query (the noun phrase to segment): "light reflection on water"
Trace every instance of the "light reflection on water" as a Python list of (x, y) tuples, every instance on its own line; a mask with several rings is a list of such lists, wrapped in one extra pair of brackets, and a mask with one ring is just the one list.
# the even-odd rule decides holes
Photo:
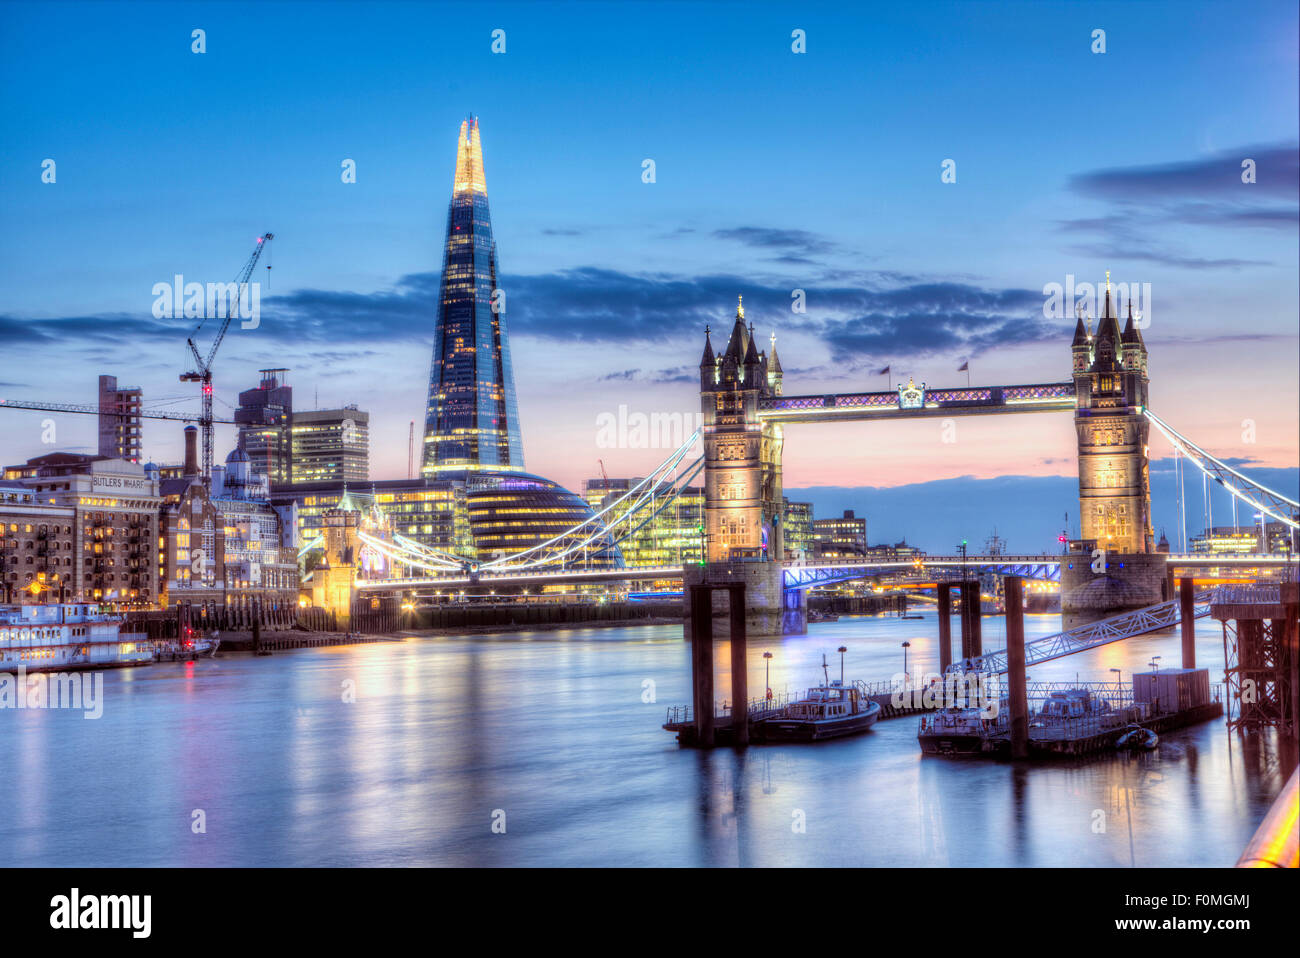
[[(1244, 740), (1226, 733), (1221, 720), (1163, 735), (1156, 752), (1030, 765), (920, 757), (913, 717), (881, 722), (864, 736), (814, 745), (755, 746), (743, 753), (682, 751), (661, 727), (666, 706), (689, 700), (689, 651), (676, 626), (649, 626), (406, 641), (126, 670), (106, 674), (104, 718), (86, 722), (78, 712), (0, 710), (0, 744), (11, 771), (0, 835), (15, 865), (920, 865), (925, 866), (1232, 865), (1290, 771), (1272, 736)], [(794, 692), (819, 679), (823, 652), (838, 677), (838, 645), (847, 645), (845, 677), (876, 681), (901, 672), (904, 639), (913, 676), (937, 666), (936, 622), (931, 611), (924, 620), (856, 616), (813, 626), (808, 636), (751, 640), (749, 687), (755, 696), (763, 691), (763, 651), (772, 650), (772, 686)], [(1141, 671), (1155, 654), (1166, 667), (1180, 664), (1176, 631), (1111, 645), (1033, 668), (1030, 679), (1111, 680), (1110, 668)], [(1197, 661), (1221, 681), (1223, 650), (1219, 624), (1202, 619), (1197, 626)], [(717, 695), (729, 698), (729, 646), (717, 643)], [(984, 648), (1003, 647), (1003, 619), (984, 618)], [(1028, 616), (1028, 637), (1059, 630), (1059, 616)], [(493, 813), (505, 812), (506, 835), (492, 834)], [(190, 830), (196, 808), (206, 815), (206, 834)], [(644, 681), (653, 680), (657, 702), (642, 702)]]

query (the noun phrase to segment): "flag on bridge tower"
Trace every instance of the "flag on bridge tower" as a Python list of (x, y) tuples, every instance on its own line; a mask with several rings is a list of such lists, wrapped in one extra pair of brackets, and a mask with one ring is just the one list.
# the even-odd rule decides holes
[(877, 375), (885, 375), (888, 377), (889, 387), (892, 391), (892, 385), (891, 366), (888, 365), (877, 372)]
[(968, 375), (967, 374), (968, 384), (968, 388), (970, 384), (969, 362), (965, 361), (958, 367), (957, 371), (966, 371)]

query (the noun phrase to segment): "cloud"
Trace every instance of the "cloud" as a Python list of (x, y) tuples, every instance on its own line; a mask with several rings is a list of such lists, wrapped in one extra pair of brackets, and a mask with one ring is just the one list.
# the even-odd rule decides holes
[(834, 244), (812, 233), (802, 230), (746, 226), (734, 228), (713, 230), (712, 235), (717, 238), (735, 241), (753, 248), (781, 251), (795, 250), (804, 255), (793, 256), (788, 251), (782, 260), (802, 263), (812, 261), (805, 258), (809, 254), (827, 254), (835, 248)]
[[(1070, 188), (1082, 195), (1114, 202), (1126, 202), (1144, 205), (1191, 200), (1227, 199), (1236, 204), (1261, 196), (1286, 201), (1288, 207), (1293, 206), (1300, 183), (1300, 152), (1295, 144), (1275, 144), (1264, 146), (1246, 147), (1195, 160), (1162, 164), (1104, 169), (1076, 175), (1069, 181)], [(1256, 183), (1248, 185), (1242, 182), (1243, 162), (1247, 157), (1256, 161)]]
[[(873, 354), (899, 358), (957, 351), (971, 356), (991, 347), (1062, 337), (1069, 331), (1042, 319), (1042, 294), (1032, 290), (984, 288), (972, 283), (927, 280), (897, 285), (889, 274), (857, 273), (861, 285), (807, 286), (808, 313), (792, 314), (790, 287), (729, 274), (630, 273), (590, 266), (533, 275), (503, 276), (500, 281), (507, 296), (506, 326), (512, 338), (532, 337), (569, 343), (625, 343), (661, 347), (667, 341), (696, 338), (709, 323), (724, 337), (735, 311), (736, 295), (744, 294), (747, 319), (821, 337), (839, 355)], [(250, 331), (232, 323), (224, 349), (335, 364), (369, 355), (390, 342), (428, 350), (432, 343), (440, 278), (436, 272), (405, 275), (388, 288), (370, 292), (305, 289), (262, 299), (260, 327)], [(37, 345), (76, 342), (99, 353), (110, 342), (114, 347), (181, 346), (192, 328), (192, 321), (156, 320), (150, 315), (105, 314), (36, 321), (0, 314), (0, 338)], [(696, 371), (683, 367), (635, 372), (649, 382), (683, 382), (693, 379)], [(210, 321), (198, 341), (201, 352), (216, 328)]]
[(654, 370), (630, 369), (610, 373), (598, 378), (596, 382), (635, 382), (655, 384), (693, 383), (698, 381), (699, 374), (698, 369), (685, 366), (674, 367), (674, 368)]
[[(1273, 264), (1253, 259), (1197, 256), (1151, 242), (1152, 225), (1282, 230), (1294, 233), (1300, 222), (1300, 207), (1296, 199), (1300, 186), (1300, 155), (1295, 144), (1277, 144), (1243, 148), (1189, 161), (1098, 170), (1073, 176), (1068, 187), (1080, 196), (1110, 204), (1111, 210), (1100, 216), (1062, 221), (1058, 228), (1073, 235), (1094, 234), (1098, 240), (1074, 245), (1071, 252), (1102, 258), (1153, 262), (1190, 269), (1228, 269)], [(1248, 158), (1256, 162), (1256, 183), (1242, 183), (1242, 161)]]
[(826, 321), (822, 326), (822, 336), (835, 352), (856, 356), (855, 366), (895, 357), (958, 354), (973, 356), (995, 347), (1061, 339), (1069, 333), (1062, 324), (1045, 320), (1042, 315), (1043, 298), (1041, 292), (1020, 289), (986, 289), (963, 283), (931, 282), (871, 294), (864, 310), (850, 318)]

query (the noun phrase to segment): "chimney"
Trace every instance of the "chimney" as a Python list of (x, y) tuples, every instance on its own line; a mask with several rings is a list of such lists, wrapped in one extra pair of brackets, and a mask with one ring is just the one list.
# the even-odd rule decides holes
[(197, 446), (197, 436), (198, 430), (194, 425), (185, 427), (185, 454), (183, 475), (187, 477), (198, 476), (199, 472)]

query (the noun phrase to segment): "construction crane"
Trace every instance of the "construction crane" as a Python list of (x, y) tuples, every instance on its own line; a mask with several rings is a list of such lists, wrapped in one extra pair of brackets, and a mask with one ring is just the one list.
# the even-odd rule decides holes
[(202, 320), (191, 336), (187, 338), (187, 344), (195, 360), (196, 368), (179, 376), (181, 382), (201, 382), (202, 406), (199, 422), (202, 439), (202, 480), (205, 487), (210, 488), (213, 459), (213, 404), (212, 363), (232, 320), (236, 314), (247, 282), (263, 251), (273, 238), (273, 234), (268, 232), (257, 239), (255, 248), (236, 279), (236, 293), (218, 333), (205, 358), (200, 353), (194, 341), (203, 324)]
[[(6, 408), (95, 415), (104, 414), (119, 416), (124, 419), (136, 416), (142, 418), (185, 421), (190, 422), (198, 421), (200, 417), (192, 413), (180, 412), (155, 412), (143, 411), (136, 413), (118, 413), (102, 409), (97, 405), (54, 403), (16, 399), (0, 399), (0, 408)], [(233, 423), (234, 420), (213, 418), (214, 423)]]

